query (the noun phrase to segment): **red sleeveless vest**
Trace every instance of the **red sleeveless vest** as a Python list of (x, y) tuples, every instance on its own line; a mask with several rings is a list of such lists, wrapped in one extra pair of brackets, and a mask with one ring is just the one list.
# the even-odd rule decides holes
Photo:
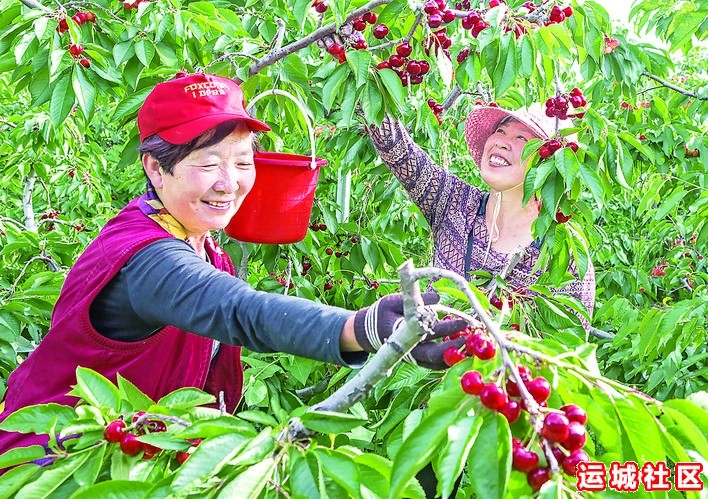
[[(97, 332), (90, 323), (89, 307), (98, 294), (136, 252), (152, 242), (173, 236), (141, 212), (136, 200), (132, 200), (115, 218), (109, 221), (94, 241), (87, 247), (68, 274), (52, 314), (50, 330), (40, 344), (9, 377), (4, 411), (0, 416), (1, 422), (11, 413), (25, 406), (52, 402), (74, 406), (79, 399), (66, 396), (76, 382), (75, 371), (77, 366), (91, 368), (115, 382), (118, 372), (154, 400), (182, 387), (196, 387), (218, 396), (222, 390), (227, 410), (233, 412), (241, 396), (243, 374), (240, 358), (241, 348), (222, 344), (215, 358), (211, 359), (213, 340), (168, 326), (143, 341), (123, 342), (108, 339)], [(47, 435), (13, 433), (0, 431), (0, 453), (15, 447), (47, 443)], [(206, 250), (215, 268), (234, 275), (234, 267), (229, 257), (218, 246), (206, 244)]]

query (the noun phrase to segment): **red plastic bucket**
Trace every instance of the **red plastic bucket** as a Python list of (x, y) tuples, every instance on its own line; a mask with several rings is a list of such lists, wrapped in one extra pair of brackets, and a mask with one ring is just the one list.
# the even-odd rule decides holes
[(241, 241), (257, 243), (282, 244), (297, 242), (304, 238), (308, 228), (320, 167), (328, 164), (325, 159), (315, 158), (316, 167), (311, 169), (312, 157), (278, 152), (256, 152), (255, 157), (256, 178), (253, 188), (225, 229), (228, 236)]
[(246, 242), (273, 244), (285, 244), (301, 241), (307, 233), (320, 167), (326, 165), (328, 161), (315, 157), (315, 143), (314, 132), (307, 108), (295, 97), (289, 93), (278, 89), (273, 89), (262, 93), (252, 99), (249, 108), (262, 97), (269, 95), (282, 95), (294, 101), (303, 114), (308, 131), (311, 149), (311, 156), (274, 152), (256, 152), (254, 156), (256, 179), (251, 192), (247, 195), (238, 211), (224, 230), (229, 237)]

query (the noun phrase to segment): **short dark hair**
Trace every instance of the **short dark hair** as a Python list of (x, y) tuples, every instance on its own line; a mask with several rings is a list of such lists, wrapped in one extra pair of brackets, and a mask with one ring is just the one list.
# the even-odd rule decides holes
[(196, 138), (186, 144), (180, 145), (173, 144), (155, 135), (148, 137), (143, 141), (138, 150), (141, 155), (147, 153), (153, 156), (159, 163), (163, 170), (172, 175), (174, 166), (192, 152), (216, 144), (232, 133), (237, 125), (238, 121), (230, 121), (218, 125)]
[(513, 116), (509, 115), (507, 115), (500, 120), (495, 127), (494, 131), (495, 130), (501, 126), (507, 125), (507, 124), (515, 122), (520, 122), (520, 120)]

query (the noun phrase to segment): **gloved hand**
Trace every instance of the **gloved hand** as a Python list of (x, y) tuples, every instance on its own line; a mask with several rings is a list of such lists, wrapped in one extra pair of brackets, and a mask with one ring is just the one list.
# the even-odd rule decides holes
[[(403, 314), (403, 296), (398, 294), (384, 296), (369, 307), (363, 308), (356, 313), (354, 321), (354, 329), (356, 340), (366, 352), (377, 352), (390, 335), (404, 325), (405, 321)], [(433, 334), (428, 336), (411, 351), (403, 360), (431, 369), (443, 369), (447, 367), (443, 360), (443, 352), (451, 346), (460, 347), (464, 342), (464, 338), (445, 342), (436, 342), (431, 340), (451, 335), (466, 328), (468, 323), (461, 319), (452, 319), (438, 322), (433, 328)], [(425, 305), (436, 304), (439, 300), (439, 295), (433, 291), (421, 294)]]

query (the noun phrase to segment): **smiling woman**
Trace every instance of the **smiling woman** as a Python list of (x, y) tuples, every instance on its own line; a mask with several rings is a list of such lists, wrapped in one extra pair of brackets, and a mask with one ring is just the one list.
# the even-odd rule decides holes
[[(243, 373), (240, 361), (241, 345), (257, 352), (282, 352), (353, 367), (362, 365), (367, 352), (375, 352), (404, 321), (402, 295), (389, 295), (356, 313), (294, 297), (258, 292), (234, 275), (234, 266), (210, 233), (226, 226), (254, 185), (253, 131), (269, 131), (269, 127), (246, 113), (241, 88), (231, 79), (206, 74), (182, 75), (154, 87), (138, 113), (142, 164), (147, 180), (146, 193), (133, 200), (110, 221), (77, 260), (68, 275), (54, 309), (50, 329), (40, 344), (9, 377), (2, 420), (14, 411), (30, 405), (52, 403), (74, 405), (79, 399), (68, 395), (76, 381), (76, 368), (91, 368), (116, 383), (118, 373), (154, 400), (182, 387), (196, 387), (213, 394), (223, 410), (234, 411), (241, 396)], [(440, 321), (431, 337), (412, 350), (409, 361), (438, 370), (445, 367), (441, 357), (448, 345), (432, 341), (465, 328), (465, 321)], [(0, 431), (0, 453), (20, 445), (45, 444), (49, 436)], [(439, 300), (433, 292), (422, 295), (425, 305)]]
[[(534, 197), (527, 204), (523, 204), (523, 183), (527, 165), (521, 161), (522, 148), (531, 138), (550, 139), (556, 133), (556, 120), (546, 116), (539, 105), (525, 110), (512, 111), (490, 106), (478, 106), (471, 111), (465, 122), (465, 136), (472, 157), (489, 189), (485, 192), (435, 164), (422, 148), (415, 143), (401, 123), (387, 115), (380, 127), (370, 126), (371, 138), (383, 161), (401, 182), (430, 224), (434, 242), (433, 265), (459, 273), (469, 279), (471, 272), (482, 270), (498, 276), (506, 271), (505, 281), (515, 289), (522, 290), (535, 283), (544, 270), (534, 268), (540, 254), (541, 241), (532, 239), (532, 225), (539, 212), (539, 204)], [(578, 279), (558, 291), (571, 294), (581, 300), (592, 316), (595, 291), (594, 271), (591, 264), (582, 281)], [(509, 265), (513, 255), (521, 253), (521, 259), (513, 267)], [(569, 270), (577, 276), (573, 263)], [(491, 296), (492, 303), (500, 298)]]

